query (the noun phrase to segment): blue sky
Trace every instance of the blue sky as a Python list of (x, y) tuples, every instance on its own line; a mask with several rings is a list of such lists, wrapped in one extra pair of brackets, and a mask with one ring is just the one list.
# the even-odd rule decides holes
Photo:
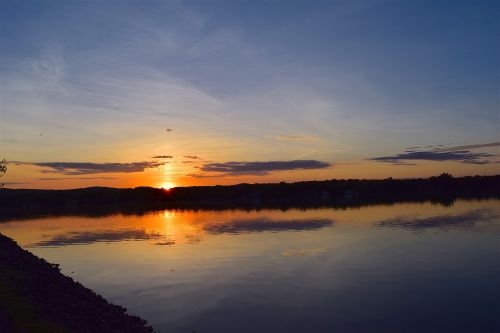
[[(491, 163), (473, 164), (458, 160), (451, 162), (423, 159), (406, 166), (382, 163), (375, 158), (402, 154), (407, 147), (480, 145), (499, 141), (500, 78), (499, 3), (494, 1), (83, 1), (4, 1), (0, 1), (0, 74), (1, 94), (0, 155), (20, 163), (11, 165), (6, 181), (53, 187), (99, 184), (118, 186), (138, 183), (145, 175), (120, 175), (116, 180), (98, 179), (82, 181), (40, 181), (40, 173), (58, 173), (57, 169), (40, 169), (39, 163), (63, 162), (82, 163), (134, 163), (148, 161), (155, 155), (174, 155), (168, 170), (160, 168), (146, 178), (148, 185), (166, 181), (183, 184), (199, 183), (201, 178), (213, 183), (292, 180), (344, 177), (369, 178), (389, 175), (424, 176), (442, 171), (460, 174), (496, 172), (494, 156), (487, 156)], [(286, 168), (250, 178), (204, 173), (210, 163), (298, 161), (329, 163), (327, 170)], [(498, 154), (498, 145), (476, 148), (490, 155)], [(199, 155), (198, 163), (185, 163), (184, 155)]]

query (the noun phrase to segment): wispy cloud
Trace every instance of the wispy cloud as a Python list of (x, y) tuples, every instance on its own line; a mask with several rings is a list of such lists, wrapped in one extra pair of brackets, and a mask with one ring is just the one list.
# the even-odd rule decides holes
[(155, 168), (165, 164), (164, 162), (146, 162), (120, 163), (98, 163), (76, 162), (36, 162), (32, 163), (24, 162), (15, 162), (16, 164), (27, 165), (31, 165), (50, 169), (41, 172), (52, 173), (58, 173), (66, 175), (79, 175), (105, 173), (125, 173), (142, 172), (146, 169), (151, 168)]
[(19, 185), (28, 184), (30, 183), (24, 182), (1, 182), (0, 180), (0, 185), (10, 186), (11, 185)]
[(404, 165), (409, 165), (404, 161), (414, 161), (418, 160), (435, 161), (452, 161), (470, 164), (487, 164), (491, 162), (483, 158), (496, 156), (488, 153), (474, 153), (465, 150), (463, 151), (437, 152), (438, 151), (411, 151), (395, 155), (371, 158), (370, 160), (381, 162), (386, 162)]
[(40, 177), (42, 178), (38, 178), (35, 180), (47, 181), (66, 180), (108, 180), (119, 179), (115, 177)]
[(305, 170), (308, 169), (321, 169), (331, 167), (330, 163), (313, 160), (294, 160), (290, 161), (276, 161), (262, 162), (258, 161), (254, 162), (235, 162), (213, 163), (204, 164), (200, 169), (205, 172), (218, 172), (230, 175), (265, 175), (273, 171)]
[(164, 241), (155, 243), (155, 245), (164, 245), (168, 246), (175, 245), (175, 240), (166, 240)]
[[(500, 147), (500, 142), (492, 142), (494, 143), (477, 144), (473, 145), (453, 146), (455, 147), (442, 148), (434, 149), (437, 151), (443, 152), (450, 151), (463, 150), (480, 149), (485, 148)], [(438, 145), (441, 146), (443, 145)]]
[(174, 157), (171, 155), (156, 155), (158, 156), (154, 156), (151, 158), (158, 159), (169, 159)]
[(318, 138), (314, 136), (295, 135), (286, 135), (282, 136), (279, 136), (275, 137), (276, 140), (281, 141), (314, 141), (318, 140)]
[(199, 156), (191, 155), (184, 155), (184, 158), (193, 159), (197, 159), (201, 158)]
[[(191, 174), (187, 174), (186, 176), (194, 178), (217, 178), (222, 176), (219, 174), (209, 174), (193, 173), (189, 173)], [(224, 176), (226, 175), (221, 175)]]
[(443, 145), (420, 147), (410, 147), (404, 152), (399, 154), (393, 155), (370, 158), (369, 160), (381, 162), (392, 163), (395, 165), (416, 165), (413, 163), (408, 163), (408, 161), (451, 161), (469, 164), (484, 164), (495, 163), (486, 158), (496, 157), (499, 155), (483, 152), (472, 152), (471, 150), (476, 149), (497, 147), (500, 146), (500, 142), (491, 143), (448, 147), (443, 147)]
[(298, 257), (313, 255), (319, 254), (325, 251), (325, 249), (323, 248), (310, 248), (306, 249), (291, 249), (283, 251), (282, 254), (284, 256), (300, 256)]

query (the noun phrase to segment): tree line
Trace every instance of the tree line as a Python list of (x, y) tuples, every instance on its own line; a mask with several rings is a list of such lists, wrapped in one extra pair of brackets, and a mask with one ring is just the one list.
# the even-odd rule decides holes
[(68, 207), (102, 205), (128, 206), (151, 205), (175, 208), (226, 208), (249, 207), (278, 207), (345, 206), (412, 201), (432, 201), (450, 205), (455, 199), (469, 199), (500, 198), (500, 175), (486, 176), (453, 177), (447, 173), (428, 178), (398, 179), (389, 178), (381, 180), (351, 179), (297, 182), (293, 183), (243, 184), (224, 186), (205, 186), (179, 187), (168, 190), (149, 187), (141, 187), (124, 189), (101, 187), (95, 187), (67, 190), (50, 190), (0, 189), (0, 209), (20, 207), (44, 207), (51, 206)]

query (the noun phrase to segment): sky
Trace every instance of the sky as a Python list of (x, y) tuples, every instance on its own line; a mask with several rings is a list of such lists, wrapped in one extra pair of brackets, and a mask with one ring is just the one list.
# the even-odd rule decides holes
[(192, 1), (57, 1), (20, 1), (0, 0), (0, 157), (9, 160), (8, 171), (0, 181), (10, 188), (72, 188), (94, 186), (128, 187), (143, 186), (161, 187), (356, 178), (402, 178), (425, 177), (447, 172), (455, 176), (500, 174), (500, 4), (496, 1)]

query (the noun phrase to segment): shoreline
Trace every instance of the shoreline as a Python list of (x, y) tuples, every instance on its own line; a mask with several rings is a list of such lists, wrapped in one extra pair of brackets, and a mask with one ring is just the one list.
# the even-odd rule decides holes
[(154, 332), (153, 328), (147, 324), (147, 321), (127, 313), (127, 309), (121, 306), (110, 303), (106, 299), (67, 276), (62, 274), (57, 264), (52, 264), (23, 249), (12, 239), (0, 233), (0, 326), (4, 332), (36, 333), (51, 332), (117, 332), (150, 333)]
[(26, 211), (46, 211), (50, 214), (55, 211), (104, 210), (112, 206), (115, 210), (132, 212), (158, 208), (171, 209), (231, 209), (236, 208), (251, 209), (274, 208), (337, 207), (342, 208), (356, 206), (402, 202), (419, 202), (428, 201), (449, 205), (458, 200), (500, 198), (500, 175), (491, 176), (453, 177), (447, 174), (425, 179), (400, 179), (368, 180), (358, 179), (315, 181), (289, 183), (247, 184), (220, 186), (175, 187), (168, 190), (149, 187), (123, 188), (92, 187), (86, 188), (62, 190), (22, 189), (0, 188), (0, 211), (5, 215), (17, 210)]

